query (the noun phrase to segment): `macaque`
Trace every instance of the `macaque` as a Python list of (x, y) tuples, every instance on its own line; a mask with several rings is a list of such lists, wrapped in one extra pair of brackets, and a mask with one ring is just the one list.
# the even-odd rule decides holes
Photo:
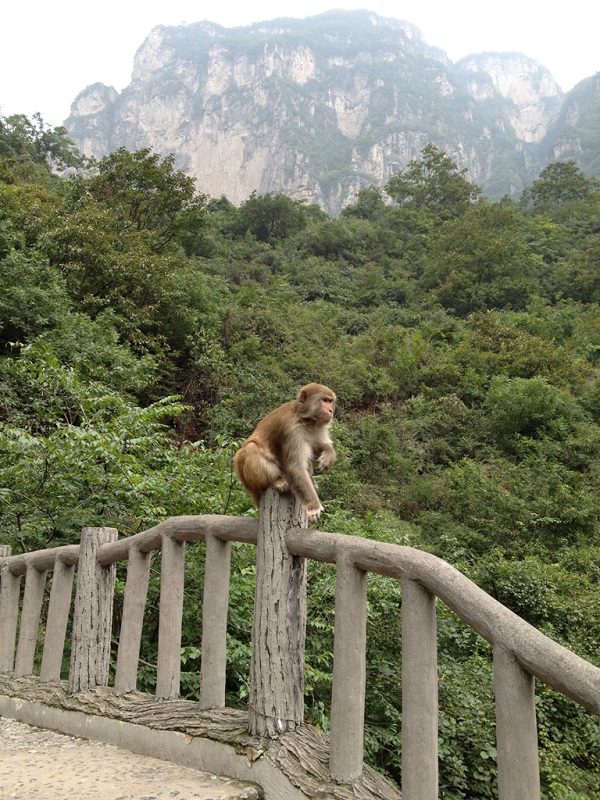
[(300, 389), (295, 400), (286, 403), (271, 412), (259, 422), (255, 430), (234, 457), (236, 471), (258, 508), (262, 493), (270, 486), (283, 493), (291, 490), (305, 506), (309, 522), (317, 522), (323, 510), (312, 474), (322, 474), (332, 466), (336, 459), (336, 453), (329, 435), (329, 428), (333, 418), (336, 395), (327, 387), (312, 382)]

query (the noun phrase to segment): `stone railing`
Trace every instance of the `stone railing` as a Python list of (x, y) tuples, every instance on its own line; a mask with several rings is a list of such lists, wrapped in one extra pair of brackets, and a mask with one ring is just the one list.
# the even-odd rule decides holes
[[(59, 680), (70, 609), (74, 571), (77, 566), (77, 588), (73, 612), (69, 693), (108, 684), (115, 563), (128, 561), (113, 692), (123, 695), (135, 689), (152, 551), (161, 550), (161, 581), (156, 696), (166, 700), (179, 695), (185, 541), (205, 540), (206, 558), (202, 627), (200, 709), (211, 709), (225, 706), (226, 638), (230, 572), (231, 541), (257, 544), (257, 564), (248, 727), (251, 734), (275, 738), (303, 724), (304, 644), (306, 625), (306, 558), (336, 565), (335, 637), (329, 760), (330, 777), (342, 784), (354, 781), (363, 769), (363, 729), (366, 663), (367, 576), (370, 572), (398, 579), (402, 585), (402, 792), (404, 800), (438, 800), (438, 732), (436, 598), (442, 601), (493, 646), (499, 800), (537, 800), (540, 796), (534, 682), (538, 678), (595, 714), (600, 715), (600, 670), (557, 644), (490, 597), (459, 572), (437, 557), (411, 548), (307, 529), (304, 511), (288, 497), (268, 492), (262, 502), (260, 520), (220, 516), (174, 517), (145, 532), (119, 540), (114, 528), (84, 528), (81, 544), (12, 556), (0, 545), (0, 674), (32, 675), (47, 573), (53, 571), (39, 681)], [(21, 601), (20, 581), (26, 575)]]

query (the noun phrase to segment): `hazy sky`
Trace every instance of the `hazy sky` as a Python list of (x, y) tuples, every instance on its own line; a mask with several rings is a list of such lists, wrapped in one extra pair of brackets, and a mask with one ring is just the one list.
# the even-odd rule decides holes
[(421, 29), (428, 44), (441, 48), (455, 61), (471, 53), (493, 50), (502, 52), (519, 51), (545, 65), (566, 92), (579, 81), (600, 71), (600, 48), (597, 43), (600, 26), (600, 6), (591, 0), (575, 0), (558, 6), (537, 0), (450, 0), (288, 0), (284, 2), (269, 0), (225, 0), (209, 3), (198, 0), (128, 0), (97, 0), (93, 3), (82, 0), (32, 0), (28, 2), (13, 1), (4, 4), (0, 17), (0, 114), (24, 113), (29, 116), (39, 111), (46, 122), (55, 126), (65, 121), (75, 96), (91, 83), (102, 82), (121, 91), (129, 82), (135, 53), (155, 24), (173, 25), (208, 20), (230, 27), (287, 16), (301, 18), (336, 8), (366, 8), (381, 15), (411, 22)]

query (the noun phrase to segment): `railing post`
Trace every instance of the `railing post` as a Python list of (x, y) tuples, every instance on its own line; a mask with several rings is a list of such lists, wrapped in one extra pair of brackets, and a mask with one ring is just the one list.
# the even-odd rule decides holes
[(200, 704), (201, 709), (225, 707), (227, 622), (228, 613), (231, 557), (231, 542), (221, 540), (211, 534), (206, 534), (206, 547), (202, 625), (202, 646), (201, 669)]
[(33, 566), (28, 566), (26, 576), (17, 649), (15, 661), (15, 676), (29, 675), (33, 673), (40, 618), (46, 579), (46, 570), (40, 571)]
[[(20, 592), (20, 576), (12, 575), (7, 564), (3, 564), (0, 576), (0, 673), (12, 673), (14, 668), (16, 635), (18, 619)], [(9, 557), (12, 549), (7, 545), (0, 545), (0, 557)]]
[(261, 499), (259, 531), (257, 542), (255, 603), (252, 636), (252, 654), (250, 678), (249, 731), (254, 735), (275, 737), (292, 730), (304, 722), (304, 661), (306, 626), (306, 563), (303, 557), (291, 556), (285, 542), (286, 531), (291, 528), (305, 528), (307, 523), (305, 508), (292, 494), (282, 494), (269, 489)]
[(402, 583), (402, 790), (403, 800), (438, 800), (438, 699), (436, 598), (412, 579), (404, 579)]
[(179, 542), (169, 536), (163, 536), (162, 541), (160, 604), (156, 697), (163, 699), (173, 699), (178, 697), (180, 689), (181, 647), (185, 562), (185, 547), (183, 542)]
[(364, 718), (366, 679), (366, 628), (367, 606), (367, 573), (353, 565), (352, 558), (343, 556), (337, 560), (335, 608), (334, 656), (331, 713), (331, 734), (329, 767), (332, 778), (340, 782), (348, 783), (361, 775), (363, 768), (364, 746)]
[(150, 573), (151, 553), (142, 553), (137, 547), (131, 546), (128, 552), (128, 562), (120, 633), (114, 687), (116, 692), (122, 694), (135, 690), (137, 686), (137, 677), (141, 640)]
[(106, 567), (98, 564), (97, 555), (101, 545), (117, 540), (117, 529), (108, 527), (96, 528), (84, 528), (82, 532), (77, 578), (77, 585), (73, 623), (72, 646), (68, 687), (70, 693), (108, 684), (110, 657), (113, 603), (116, 570), (114, 564)]
[(55, 562), (53, 572), (42, 660), (40, 671), (40, 679), (46, 681), (56, 680), (60, 678), (66, 633), (71, 603), (73, 581), (75, 569), (74, 565), (63, 563), (58, 556)]
[(494, 688), (496, 708), (496, 723), (499, 800), (540, 800), (540, 786), (535, 698), (535, 682), (533, 677), (522, 669), (513, 655), (502, 646), (496, 645), (494, 649)]

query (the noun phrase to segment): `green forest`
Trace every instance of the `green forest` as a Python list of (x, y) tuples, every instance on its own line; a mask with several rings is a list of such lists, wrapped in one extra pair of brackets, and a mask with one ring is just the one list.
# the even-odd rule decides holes
[[(440, 556), (546, 634), (600, 667), (600, 184), (570, 161), (550, 163), (520, 196), (491, 203), (446, 154), (431, 144), (384, 188), (364, 188), (338, 218), (281, 194), (252, 195), (237, 208), (226, 197), (210, 198), (174, 165), (174, 157), (120, 149), (96, 163), (83, 159), (62, 129), (20, 115), (0, 119), (0, 540), (16, 553), (78, 542), (82, 526), (114, 526), (127, 536), (177, 514), (256, 514), (232, 470), (232, 454), (265, 412), (294, 397), (299, 387), (312, 380), (329, 385), (339, 396), (332, 433), (339, 461), (318, 483), (325, 511), (318, 528), (420, 548)], [(440, 795), (444, 800), (497, 798), (491, 656), (488, 645), (439, 603)], [(366, 760), (392, 780), (401, 783), (400, 587), (391, 580), (371, 577), (369, 588)], [(598, 720), (540, 684), (537, 699), (543, 797), (547, 800), (600, 798), (600, 735)], [(334, 569), (311, 563), (306, 686), (306, 719), (327, 730), (332, 672)], [(235, 547), (229, 624), (228, 703), (242, 707), (247, 701), (254, 562), (252, 547)], [(204, 567), (202, 546), (189, 545), (182, 650), (182, 694), (197, 698), (199, 678), (199, 621)], [(153, 583), (144, 636), (140, 688), (151, 692), (155, 678), (158, 583)]]

